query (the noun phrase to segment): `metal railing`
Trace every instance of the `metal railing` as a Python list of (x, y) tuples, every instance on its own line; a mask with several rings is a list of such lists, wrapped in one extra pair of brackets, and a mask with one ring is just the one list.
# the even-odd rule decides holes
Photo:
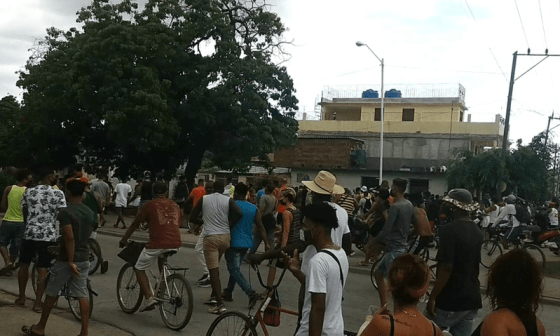
[[(401, 91), (402, 98), (459, 98), (464, 102), (465, 96), (465, 89), (461, 84), (457, 83), (449, 84), (448, 82), (443, 84), (385, 84), (385, 92), (394, 89)], [(378, 92), (381, 98), (380, 85), (378, 84), (362, 84), (360, 85), (330, 85), (323, 88), (321, 96), (323, 101), (329, 101), (335, 98), (361, 98), (363, 92), (370, 89)]]

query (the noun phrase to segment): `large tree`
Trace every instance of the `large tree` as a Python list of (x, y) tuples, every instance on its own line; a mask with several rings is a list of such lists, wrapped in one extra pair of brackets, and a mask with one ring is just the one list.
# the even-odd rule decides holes
[(106, 0), (95, 0), (91, 5), (79, 11), (77, 21), (83, 27), (62, 31), (52, 27), (40, 45), (40, 53), (31, 57), (17, 84), (24, 89), (23, 113), (30, 121), (32, 159), (39, 161), (50, 160), (59, 165), (71, 164), (75, 156), (80, 155), (94, 161), (117, 164), (125, 174), (133, 169), (171, 170), (188, 160), (186, 174), (192, 178), (200, 166), (204, 154), (210, 152), (212, 161), (224, 168), (242, 168), (248, 165), (251, 157), (262, 156), (282, 146), (292, 145), (296, 138), (297, 124), (293, 113), (297, 108), (292, 79), (277, 61), (285, 55), (282, 47), (285, 28), (276, 14), (270, 12), (265, 3), (255, 0), (150, 0), (141, 11), (136, 4), (128, 0), (113, 5)]

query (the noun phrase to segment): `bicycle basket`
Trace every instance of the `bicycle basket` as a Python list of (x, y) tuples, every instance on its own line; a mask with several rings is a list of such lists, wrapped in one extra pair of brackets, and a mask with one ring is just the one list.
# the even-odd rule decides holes
[(129, 242), (127, 246), (120, 252), (119, 251), (118, 256), (126, 262), (132, 264), (130, 265), (135, 265), (141, 253), (145, 246), (145, 243), (135, 242)]

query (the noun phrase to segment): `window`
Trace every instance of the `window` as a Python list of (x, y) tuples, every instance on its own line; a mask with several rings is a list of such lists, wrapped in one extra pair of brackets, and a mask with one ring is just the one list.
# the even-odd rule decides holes
[(463, 122), (464, 112), (462, 111), (461, 110), (459, 118), (459, 122)]
[(375, 114), (374, 121), (381, 121), (381, 108), (375, 108)]
[(413, 109), (403, 109), (402, 120), (403, 121), (414, 121), (414, 114), (415, 110)]

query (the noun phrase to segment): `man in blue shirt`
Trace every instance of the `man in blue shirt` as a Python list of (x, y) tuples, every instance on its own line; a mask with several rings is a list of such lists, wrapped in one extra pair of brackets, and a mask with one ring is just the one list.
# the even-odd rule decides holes
[(234, 194), (234, 199), (241, 209), (243, 214), (241, 219), (235, 226), (231, 228), (231, 241), (229, 249), (225, 253), (225, 257), (228, 270), (230, 274), (227, 287), (223, 290), (222, 297), (223, 301), (232, 301), (232, 293), (236, 284), (236, 282), (249, 297), (249, 308), (253, 308), (260, 296), (252, 289), (242, 273), (240, 269), (240, 264), (248, 250), (253, 246), (252, 229), (255, 222), (256, 228), (265, 244), (265, 251), (270, 248), (268, 241), (266, 237), (266, 232), (262, 223), (259, 209), (254, 205), (248, 202), (246, 198), (249, 188), (244, 183), (240, 183), (235, 187)]
[(257, 204), (259, 204), (260, 200), (263, 195), (265, 195), (266, 187), (268, 185), (268, 181), (266, 180), (262, 180), (261, 182), (261, 186), (262, 188), (258, 191), (256, 196), (257, 200)]

